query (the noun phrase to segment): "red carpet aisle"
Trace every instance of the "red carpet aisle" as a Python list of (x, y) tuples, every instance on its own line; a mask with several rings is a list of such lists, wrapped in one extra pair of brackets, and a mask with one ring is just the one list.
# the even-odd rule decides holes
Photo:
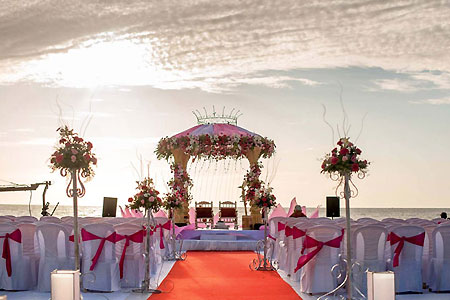
[(164, 291), (170, 290), (173, 285), (173, 290), (168, 293), (164, 293), (157, 295), (152, 295), (149, 300), (171, 299), (175, 300), (234, 300), (267, 299), (288, 300), (301, 299), (290, 286), (281, 279), (277, 272), (271, 272), (253, 271), (249, 269), (249, 262), (257, 256), (252, 252), (188, 252), (187, 261), (177, 262), (172, 269), (159, 288)]

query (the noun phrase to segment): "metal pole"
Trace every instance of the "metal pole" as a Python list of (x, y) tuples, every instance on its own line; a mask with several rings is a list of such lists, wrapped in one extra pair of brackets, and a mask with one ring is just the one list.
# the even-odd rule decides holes
[(344, 193), (346, 208), (346, 233), (347, 241), (346, 245), (347, 249), (347, 287), (347, 299), (352, 299), (352, 267), (351, 244), (351, 234), (350, 211), (350, 185), (349, 187), (350, 174), (344, 174)]
[(145, 289), (149, 289), (150, 279), (150, 269), (149, 271), (150, 263), (150, 211), (148, 208), (146, 211), (147, 217), (146, 236), (146, 243), (145, 254), (146, 252), (145, 261), (145, 277), (144, 279)]
[(267, 207), (264, 207), (264, 269), (267, 269)]
[(171, 212), (171, 217), (172, 235), (172, 251), (173, 258), (176, 258), (176, 248), (175, 250), (176, 244), (175, 228), (174, 215), (174, 211), (172, 207)]
[(71, 174), (72, 178), (73, 188), (72, 190), (73, 194), (73, 202), (74, 218), (73, 222), (74, 228), (74, 248), (75, 266), (75, 270), (80, 270), (80, 266), (79, 247), (79, 241), (78, 220), (78, 215), (77, 200), (78, 196), (77, 181), (78, 179), (77, 174), (78, 170), (73, 170)]

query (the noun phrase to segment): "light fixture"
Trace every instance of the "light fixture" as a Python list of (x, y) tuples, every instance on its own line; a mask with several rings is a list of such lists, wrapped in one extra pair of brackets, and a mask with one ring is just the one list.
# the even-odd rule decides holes
[(395, 300), (395, 276), (394, 272), (390, 271), (382, 272), (373, 272), (367, 271), (367, 284), (368, 300)]
[(80, 291), (80, 272), (71, 270), (55, 270), (51, 272), (51, 300), (78, 300), (82, 299)]

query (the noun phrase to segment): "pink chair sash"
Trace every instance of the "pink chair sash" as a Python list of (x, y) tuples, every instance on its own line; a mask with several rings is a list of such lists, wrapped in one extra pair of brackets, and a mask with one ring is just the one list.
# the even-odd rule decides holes
[(296, 227), (292, 227), (286, 226), (285, 229), (285, 236), (287, 237), (292, 236), (294, 240), (295, 239), (299, 238), (306, 235), (305, 231), (301, 230)]
[(120, 272), (120, 277), (122, 280), (123, 276), (123, 269), (126, 252), (127, 249), (130, 243), (130, 241), (137, 243), (143, 243), (143, 239), (145, 235), (145, 231), (146, 230), (142, 229), (130, 235), (124, 235), (116, 234), (116, 242), (118, 242), (124, 239), (125, 239), (125, 243), (121, 256), (119, 264)]
[(399, 257), (404, 246), (405, 241), (416, 245), (419, 246), (423, 247), (424, 243), (425, 236), (425, 232), (422, 233), (415, 236), (409, 237), (402, 236), (402, 237), (397, 236), (394, 232), (390, 232), (389, 237), (390, 245), (392, 246), (398, 243), (399, 243), (394, 251), (393, 266), (393, 267), (397, 267), (399, 264)]
[(7, 233), (3, 236), (0, 236), (0, 238), (4, 238), (3, 247), (2, 258), (6, 260), (6, 268), (8, 276), (9, 277), (11, 277), (12, 271), (11, 259), (11, 255), (9, 243), (9, 238), (18, 243), (21, 243), (21, 230), (17, 229), (11, 233)]
[(303, 253), (305, 249), (316, 247), (314, 250), (300, 257), (297, 263), (297, 267), (295, 268), (294, 272), (296, 272), (305, 265), (318, 254), (323, 247), (323, 246), (327, 246), (335, 248), (339, 248), (342, 240), (344, 236), (344, 229), (342, 229), (341, 234), (341, 235), (333, 239), (326, 242), (324, 242), (318, 241), (311, 237), (307, 235), (306, 234), (302, 252)]
[(292, 235), (292, 228), (288, 226), (285, 226), (285, 236), (288, 237)]
[(99, 245), (95, 255), (92, 259), (92, 263), (90, 267), (90, 271), (93, 271), (98, 260), (102, 252), (105, 242), (108, 241), (112, 243), (116, 243), (116, 232), (111, 233), (109, 236), (105, 237), (100, 237), (87, 231), (83, 228), (81, 231), (81, 236), (83, 241), (87, 241), (100, 239), (101, 241)]
[(285, 230), (286, 225), (284, 223), (278, 222), (278, 232), (283, 231), (281, 230)]
[(298, 227), (293, 227), (292, 232), (293, 239), (295, 239), (305, 236), (306, 232), (297, 228)]
[(155, 232), (158, 227), (160, 228), (160, 249), (164, 249), (165, 248), (164, 243), (163, 233), (163, 229), (170, 230), (171, 228), (171, 224), (170, 220), (163, 224), (159, 224), (154, 228)]

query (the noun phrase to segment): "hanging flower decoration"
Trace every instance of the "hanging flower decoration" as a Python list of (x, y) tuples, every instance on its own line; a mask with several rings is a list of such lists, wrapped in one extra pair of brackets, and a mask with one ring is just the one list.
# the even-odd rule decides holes
[(60, 169), (63, 176), (65, 176), (75, 170), (79, 170), (82, 176), (89, 179), (94, 176), (94, 172), (92, 166), (97, 164), (97, 159), (92, 152), (93, 145), (90, 141), (86, 141), (71, 129), (66, 126), (57, 129), (60, 135), (59, 143), (56, 147), (56, 151), (52, 154), (50, 160), (51, 164), (50, 166), (53, 171)]
[(347, 174), (357, 173), (359, 178), (363, 178), (367, 170), (369, 164), (370, 164), (367, 160), (363, 160), (359, 157), (362, 151), (352, 143), (350, 142), (348, 136), (340, 139), (337, 143), (339, 150), (337, 147), (332, 150), (331, 153), (326, 155), (323, 161), (321, 168), (322, 168), (321, 173), (327, 173), (331, 176), (336, 175), (343, 176)]
[(258, 163), (251, 166), (249, 171), (248, 171), (244, 177), (243, 187), (246, 189), (245, 194), (245, 200), (249, 202), (250, 204), (256, 198), (257, 194), (261, 188), (262, 184), (264, 184), (264, 182), (259, 179), (259, 178), (261, 174), (261, 169), (263, 166), (259, 161)]
[(169, 188), (171, 189), (171, 193), (165, 198), (170, 200), (168, 202), (172, 203), (176, 206), (168, 206), (171, 207), (181, 207), (183, 202), (188, 202), (192, 199), (192, 195), (190, 193), (190, 189), (192, 188), (193, 184), (187, 172), (182, 167), (180, 164), (173, 163), (170, 167), (171, 167), (171, 171), (174, 175), (172, 179), (168, 183)]
[(126, 206), (132, 209), (138, 210), (141, 208), (148, 210), (152, 210), (156, 213), (162, 205), (162, 201), (159, 196), (159, 192), (155, 188), (153, 182), (151, 178), (146, 177), (143, 181), (138, 182), (138, 186), (137, 187), (138, 193), (128, 199), (129, 204)]
[(261, 148), (261, 156), (264, 158), (270, 158), (275, 152), (275, 145), (274, 141), (257, 135), (253, 136), (235, 135), (230, 136), (226, 135), (217, 135), (203, 134), (205, 135), (192, 136), (170, 137), (161, 138), (155, 151), (158, 160), (163, 158), (167, 160), (172, 156), (172, 151), (176, 149), (182, 149), (183, 152), (191, 156), (195, 159), (201, 158), (218, 160), (228, 158), (232, 158), (236, 159), (243, 158), (247, 152), (252, 150), (256, 147)]
[(181, 193), (177, 192), (173, 193), (169, 193), (165, 196), (163, 204), (163, 207), (168, 210), (181, 208), (183, 204), (185, 201)]
[(275, 195), (273, 195), (271, 187), (262, 187), (262, 188), (258, 190), (253, 201), (253, 206), (256, 206), (260, 208), (266, 207), (270, 209), (272, 207), (276, 205), (276, 199)]

